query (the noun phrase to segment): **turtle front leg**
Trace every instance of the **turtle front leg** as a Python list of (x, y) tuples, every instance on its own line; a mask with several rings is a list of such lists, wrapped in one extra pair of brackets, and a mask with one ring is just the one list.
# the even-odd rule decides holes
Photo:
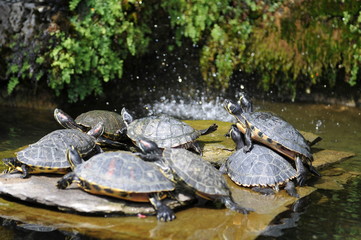
[(172, 209), (170, 208), (165, 204), (161, 201), (157, 193), (153, 193), (149, 194), (149, 199), (151, 203), (157, 212), (157, 219), (161, 221), (165, 221), (165, 222), (174, 220), (176, 217)]
[(202, 156), (203, 154), (203, 153), (202, 149), (197, 141), (195, 141), (191, 143), (189, 147), (189, 148), (193, 149), (196, 153)]
[(29, 173), (30, 167), (26, 165), (23, 164), (20, 166), (22, 170), (22, 174), (23, 173), (21, 177), (23, 178), (27, 178), (29, 177)]
[(68, 187), (68, 186), (72, 184), (72, 182), (76, 180), (77, 178), (74, 172), (71, 172), (67, 174), (62, 177), (57, 183), (57, 188), (60, 189), (64, 189)]
[(201, 135), (206, 135), (211, 133), (217, 130), (218, 129), (218, 125), (216, 124), (211, 125), (209, 128), (201, 130), (200, 131)]
[(298, 198), (300, 197), (296, 190), (295, 185), (293, 181), (289, 181), (288, 183), (287, 181), (287, 185), (286, 183), (285, 189), (289, 195), (294, 197)]
[(220, 199), (226, 207), (227, 208), (234, 211), (245, 214), (247, 214), (252, 211), (254, 211), (254, 210), (249, 208), (245, 208), (241, 206), (235, 202), (234, 201), (230, 196), (225, 196)]
[(95, 153), (103, 153), (104, 152), (102, 148), (98, 145), (97, 144), (94, 148)]
[(299, 186), (303, 186), (305, 183), (307, 174), (307, 170), (306, 170), (300, 157), (298, 156), (296, 156), (295, 162), (297, 173), (297, 182)]

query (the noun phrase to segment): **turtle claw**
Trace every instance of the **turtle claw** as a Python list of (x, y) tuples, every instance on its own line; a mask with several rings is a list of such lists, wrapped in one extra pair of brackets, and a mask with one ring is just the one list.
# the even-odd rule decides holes
[(293, 197), (299, 198), (300, 197), (295, 188), (295, 184), (291, 181), (287, 183), (284, 189), (285, 189), (288, 194)]
[(297, 182), (299, 186), (304, 186), (306, 181), (306, 177), (305, 174), (299, 174), (297, 177)]
[(246, 208), (239, 205), (235, 202), (233, 200), (231, 197), (226, 197), (222, 199), (222, 200), (227, 208), (234, 211), (244, 214), (248, 214), (249, 212), (253, 212), (254, 210), (250, 208)]
[(243, 152), (246, 153), (250, 151), (252, 146), (248, 146), (246, 144), (243, 148)]
[(239, 213), (246, 214), (244, 215), (251, 213), (249, 212), (254, 212), (254, 209), (250, 208), (237, 207), (239, 208), (233, 210)]
[(235, 211), (239, 213), (246, 214), (244, 215), (251, 213), (249, 212), (254, 212), (254, 209), (250, 208), (248, 208), (242, 207), (235, 203), (236, 204), (234, 204), (231, 206), (226, 208), (230, 208), (228, 209)]
[(274, 195), (275, 193), (275, 191), (271, 188), (255, 187), (253, 187), (252, 190), (256, 192), (260, 193), (264, 195)]
[(158, 211), (157, 215), (157, 219), (161, 221), (166, 222), (174, 220), (176, 217), (172, 209), (171, 210), (168, 206), (162, 205), (164, 206), (159, 207), (157, 211)]

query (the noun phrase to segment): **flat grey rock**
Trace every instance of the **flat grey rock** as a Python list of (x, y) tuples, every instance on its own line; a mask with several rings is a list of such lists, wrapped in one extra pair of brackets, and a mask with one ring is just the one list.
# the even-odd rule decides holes
[[(22, 179), (20, 174), (2, 174), (0, 177), (0, 195), (7, 195), (23, 201), (36, 203), (58, 208), (60, 210), (64, 211), (77, 212), (89, 214), (108, 214), (131, 215), (142, 214), (151, 215), (155, 214), (155, 210), (150, 203), (139, 203), (127, 201), (120, 199), (103, 196), (93, 195), (82, 190), (74, 183), (66, 189), (62, 190), (56, 188), (56, 182), (61, 178), (57, 176), (31, 175), (30, 178)], [(174, 208), (183, 206), (190, 202), (191, 197), (182, 195), (180, 196), (182, 203), (172, 199), (166, 199), (164, 200), (169, 207)]]

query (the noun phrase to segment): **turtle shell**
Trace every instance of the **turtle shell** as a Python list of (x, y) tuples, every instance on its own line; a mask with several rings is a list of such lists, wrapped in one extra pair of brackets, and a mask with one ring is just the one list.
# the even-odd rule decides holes
[(176, 175), (189, 186), (197, 191), (200, 195), (223, 196), (230, 196), (230, 191), (222, 174), (216, 169), (208, 162), (202, 159), (200, 156), (185, 149), (179, 148), (168, 148), (163, 151), (163, 157), (166, 162)]
[(87, 134), (75, 129), (59, 129), (61, 130), (56, 130), (46, 135), (37, 142), (33, 144), (31, 144), (26, 148), (16, 153), (17, 157), (17, 160), (31, 167), (40, 169), (43, 172), (64, 172), (63, 170), (71, 168), (68, 162), (66, 158), (66, 150), (72, 146), (73, 146), (78, 150), (81, 155), (85, 156), (89, 154), (94, 148), (96, 144), (93, 137)]
[(123, 151), (118, 151), (116, 152), (107, 152), (95, 155), (87, 161), (77, 166), (74, 170), (74, 172), (81, 182), (81, 187), (85, 190), (97, 194), (107, 195), (120, 198), (136, 201), (144, 201), (140, 199), (135, 199), (131, 197), (131, 193), (146, 193), (170, 191), (174, 191), (174, 184), (163, 175), (153, 163), (145, 162), (140, 158), (129, 152)]
[[(288, 156), (293, 159), (296, 157), (297, 153), (312, 161), (313, 159), (309, 146), (307, 142), (303, 136), (290, 124), (284, 120), (277, 116), (271, 113), (267, 112), (252, 112), (248, 113), (242, 113), (242, 115), (247, 122), (252, 131), (252, 139), (261, 142), (266, 145)], [(237, 126), (244, 134), (246, 131), (245, 127), (241, 124), (237, 124)]]
[(135, 141), (140, 137), (144, 137), (150, 140), (155, 142), (159, 148), (182, 147), (189, 148), (185, 145), (193, 143), (201, 134), (200, 131), (193, 128), (189, 125), (175, 118), (165, 115), (159, 116), (153, 116), (137, 119), (130, 123), (127, 128), (127, 134), (129, 138)]
[(94, 126), (100, 122), (102, 122), (104, 127), (104, 131), (103, 135), (108, 138), (112, 140), (119, 140), (123, 138), (125, 136), (122, 136), (119, 132), (119, 130), (124, 128), (125, 126), (123, 119), (121, 115), (115, 112), (103, 110), (91, 110), (93, 111), (86, 112), (79, 115), (75, 120), (75, 122), (89, 129), (94, 127)]
[(290, 163), (281, 156), (267, 147), (256, 144), (254, 144), (252, 150), (246, 153), (241, 149), (238, 150), (229, 157), (226, 163), (227, 172), (229, 176), (236, 184), (247, 187), (254, 186), (272, 187), (276, 185), (282, 185), (297, 176), (297, 173)]

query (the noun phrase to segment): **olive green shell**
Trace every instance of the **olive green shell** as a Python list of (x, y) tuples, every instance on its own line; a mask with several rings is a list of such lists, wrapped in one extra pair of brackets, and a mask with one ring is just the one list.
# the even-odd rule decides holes
[(163, 151), (163, 157), (166, 162), (176, 175), (189, 186), (201, 194), (217, 196), (230, 196), (230, 191), (224, 178), (221, 172), (216, 169), (208, 162), (202, 159), (200, 156), (185, 149), (179, 148), (168, 148)]
[(63, 169), (71, 167), (66, 158), (66, 150), (72, 146), (76, 148), (82, 156), (85, 156), (92, 152), (96, 145), (94, 137), (75, 129), (59, 129), (61, 130), (56, 130), (46, 135), (37, 142), (33, 144), (31, 144), (26, 148), (16, 153), (17, 157), (17, 160), (29, 166), (39, 168), (39, 167), (55, 169)]
[(153, 163), (143, 161), (142, 159), (129, 152), (123, 151), (118, 151), (116, 152), (107, 152), (95, 155), (87, 161), (77, 166), (74, 170), (74, 172), (79, 179), (86, 185), (91, 186), (97, 186), (100, 192), (105, 189), (108, 191), (134, 193), (145, 193), (169, 191), (174, 191), (174, 184), (163, 175)]
[[(290, 124), (284, 120), (277, 116), (271, 113), (267, 112), (251, 112), (249, 113), (242, 113), (243, 117), (247, 122), (252, 131), (256, 133), (255, 136), (258, 138), (254, 140), (262, 139), (266, 139), (262, 143), (267, 145), (271, 147), (274, 146), (278, 150), (282, 152), (288, 150), (299, 154), (312, 161), (313, 159), (310, 148), (307, 142), (303, 136)], [(245, 130), (239, 129), (245, 133)]]
[(247, 187), (254, 186), (268, 186), (272, 187), (276, 185), (281, 185), (296, 177), (297, 173), (290, 163), (280, 155), (265, 146), (254, 144), (252, 150), (246, 153), (241, 149), (238, 150), (229, 157), (226, 163), (226, 169), (229, 176), (236, 184)]
[(180, 147), (184, 146), (186, 148), (193, 142), (201, 135), (201, 131), (197, 130), (193, 128), (189, 125), (179, 120), (169, 116), (163, 115), (159, 116), (152, 116), (134, 120), (135, 121), (131, 122), (127, 128), (127, 136), (135, 142), (139, 137), (143, 137), (153, 141), (157, 144), (159, 148)]
[(125, 126), (123, 119), (121, 115), (115, 112), (103, 110), (93, 110), (88, 112), (80, 114), (75, 120), (75, 122), (89, 129), (94, 127), (94, 126), (100, 122), (102, 122), (104, 127), (104, 131), (103, 136), (104, 136), (112, 140), (119, 140), (125, 137), (119, 133), (119, 130), (123, 129)]

